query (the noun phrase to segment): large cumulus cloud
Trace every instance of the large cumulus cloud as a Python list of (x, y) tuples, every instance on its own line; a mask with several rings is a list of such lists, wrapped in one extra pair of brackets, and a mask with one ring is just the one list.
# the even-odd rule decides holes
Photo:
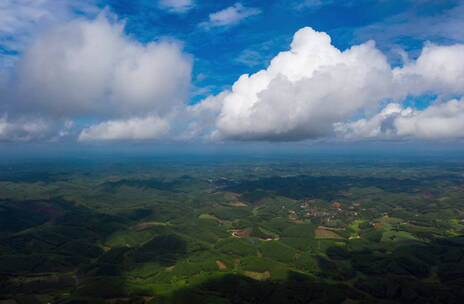
[(1, 110), (12, 119), (24, 115), (34, 114), (57, 120), (73, 119), (112, 120), (136, 120), (150, 115), (161, 117), (168, 115), (184, 104), (189, 92), (191, 72), (191, 57), (183, 53), (181, 43), (170, 41), (164, 41), (142, 44), (128, 37), (124, 32), (124, 24), (105, 12), (92, 20), (81, 18), (55, 27), (40, 34), (21, 55), (12, 74), (9, 76), (7, 88), (2, 92), (5, 97)]
[(408, 96), (419, 96), (426, 93), (445, 94), (464, 94), (464, 45), (442, 46), (427, 44), (418, 59), (407, 63), (403, 67), (392, 68), (388, 62), (386, 56), (377, 49), (372, 41), (341, 51), (333, 46), (328, 35), (309, 28), (303, 28), (296, 33), (289, 51), (278, 54), (271, 62), (268, 68), (252, 75), (244, 74), (235, 82), (230, 91), (225, 91), (215, 99), (221, 106), (214, 123), (215, 127), (214, 137), (242, 140), (288, 141), (316, 138), (333, 134), (334, 124), (347, 121), (356, 116), (363, 115), (372, 111), (384, 100), (389, 99), (401, 101)]

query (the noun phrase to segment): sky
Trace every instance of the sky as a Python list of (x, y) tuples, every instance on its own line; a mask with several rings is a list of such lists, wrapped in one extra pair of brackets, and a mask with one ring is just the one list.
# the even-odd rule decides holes
[(102, 143), (118, 145), (221, 145), (226, 146), (242, 143), (257, 145), (306, 145), (340, 143), (355, 146), (363, 143), (398, 144), (424, 143), (462, 146), (464, 133), (464, 0), (345, 0), (251, 0), (245, 1), (181, 0), (0, 0), (0, 144), (13, 146), (26, 143), (46, 145), (89, 145)]

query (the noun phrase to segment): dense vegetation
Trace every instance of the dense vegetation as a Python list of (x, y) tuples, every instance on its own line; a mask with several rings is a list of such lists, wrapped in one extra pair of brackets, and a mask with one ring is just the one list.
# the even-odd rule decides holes
[(363, 303), (460, 303), (464, 293), (464, 161), (379, 161), (306, 160), (236, 160), (230, 161), (161, 161), (153, 160), (92, 163), (33, 164), (0, 166), (0, 303), (14, 304), (55, 303)]

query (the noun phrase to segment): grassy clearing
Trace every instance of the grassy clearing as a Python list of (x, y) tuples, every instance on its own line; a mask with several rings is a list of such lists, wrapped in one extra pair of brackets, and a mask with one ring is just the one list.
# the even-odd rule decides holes
[(408, 232), (404, 231), (387, 231), (383, 233), (381, 241), (383, 242), (394, 241), (416, 240), (418, 240), (415, 236)]
[(170, 223), (166, 222), (145, 222), (143, 223), (137, 224), (137, 225), (132, 227), (131, 229), (135, 231), (140, 231), (153, 227), (161, 226), (163, 227), (172, 226)]
[(360, 224), (367, 222), (367, 220), (358, 219), (360, 220), (356, 220), (351, 223), (350, 228), (354, 230), (354, 232), (355, 230), (357, 234), (358, 233), (362, 230), (359, 227)]
[(213, 220), (221, 224), (225, 222), (224, 221), (213, 215), (209, 214), (200, 214), (198, 218), (202, 220)]
[(271, 273), (268, 271), (266, 271), (262, 273), (256, 272), (246, 271), (245, 270), (244, 275), (249, 277), (255, 280), (265, 280), (270, 278), (271, 277)]
[(118, 247), (131, 247), (138, 246), (150, 240), (154, 235), (149, 231), (142, 231), (138, 232), (129, 230), (127, 231), (119, 231), (114, 233), (105, 241), (104, 245), (111, 248)]
[(344, 239), (333, 231), (318, 228), (317, 230), (316, 228), (315, 235), (316, 239)]

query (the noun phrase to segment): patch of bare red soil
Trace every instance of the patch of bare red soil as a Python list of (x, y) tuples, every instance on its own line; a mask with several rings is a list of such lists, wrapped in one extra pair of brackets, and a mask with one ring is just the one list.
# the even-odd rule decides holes
[(219, 269), (220, 270), (226, 270), (227, 268), (227, 267), (224, 263), (219, 260), (216, 260), (215, 262)]

